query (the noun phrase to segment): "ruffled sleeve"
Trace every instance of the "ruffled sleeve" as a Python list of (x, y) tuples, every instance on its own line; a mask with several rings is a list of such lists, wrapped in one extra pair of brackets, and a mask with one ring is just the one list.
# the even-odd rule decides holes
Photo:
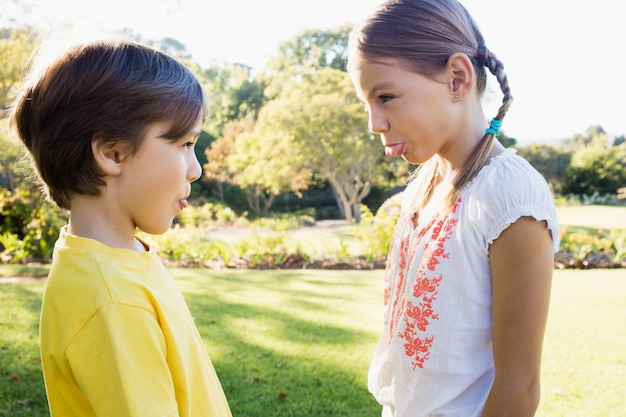
[(524, 159), (516, 154), (514, 149), (508, 149), (490, 162), (469, 185), (463, 194), (466, 203), (470, 221), (474, 224), (477, 237), (484, 253), (488, 255), (490, 246), (506, 228), (523, 216), (530, 216), (539, 221), (545, 221), (552, 237), (553, 249), (556, 253), (559, 248), (558, 220), (553, 196), (544, 178)]

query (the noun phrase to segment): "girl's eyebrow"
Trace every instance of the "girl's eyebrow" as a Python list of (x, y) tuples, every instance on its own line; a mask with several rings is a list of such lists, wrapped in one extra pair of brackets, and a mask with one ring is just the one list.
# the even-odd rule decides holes
[(374, 85), (369, 91), (367, 95), (368, 99), (375, 98), (375, 97), (378, 91), (386, 89), (393, 88), (395, 84), (391, 81), (383, 81), (379, 83)]

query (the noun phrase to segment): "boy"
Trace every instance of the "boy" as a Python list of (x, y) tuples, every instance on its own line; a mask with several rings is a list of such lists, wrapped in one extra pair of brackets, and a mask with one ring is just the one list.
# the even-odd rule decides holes
[(187, 68), (164, 53), (127, 41), (97, 41), (74, 46), (40, 71), (33, 71), (14, 104), (9, 122), (27, 148), (34, 167), (48, 197), (61, 208), (70, 210), (70, 218), (57, 241), (43, 299), (40, 329), (41, 356), (51, 416), (184, 416), (221, 417), (231, 416), (225, 395), (182, 295), (154, 251), (134, 234), (137, 228), (151, 234), (162, 234), (170, 228), (174, 216), (186, 207), (191, 185), (202, 173), (193, 148), (208, 112), (206, 96), (199, 82)]

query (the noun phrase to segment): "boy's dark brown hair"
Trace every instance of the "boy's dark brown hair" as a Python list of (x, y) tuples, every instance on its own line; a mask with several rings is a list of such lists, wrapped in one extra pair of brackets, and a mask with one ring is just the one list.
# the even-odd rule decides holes
[(29, 151), (32, 163), (48, 197), (61, 208), (70, 209), (72, 195), (80, 194), (98, 195), (105, 183), (93, 156), (91, 144), (94, 139), (123, 142), (129, 147), (131, 155), (137, 151), (149, 126), (156, 122), (171, 122), (171, 128), (163, 137), (174, 140), (188, 133), (199, 122), (207, 117), (208, 106), (204, 90), (197, 79), (187, 67), (168, 55), (140, 44), (126, 41), (97, 41), (73, 46), (39, 73), (33, 71), (14, 103), (10, 118), (10, 124)]

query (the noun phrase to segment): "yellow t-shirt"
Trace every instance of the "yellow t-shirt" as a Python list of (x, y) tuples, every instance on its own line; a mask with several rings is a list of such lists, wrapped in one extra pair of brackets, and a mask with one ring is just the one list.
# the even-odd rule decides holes
[(144, 253), (110, 247), (94, 240), (70, 235), (63, 229), (57, 242), (43, 300), (40, 329), (41, 355), (47, 394), (52, 417), (127, 416), (174, 416), (229, 417), (231, 413), (221, 385), (183, 297), (158, 256), (151, 250)]

